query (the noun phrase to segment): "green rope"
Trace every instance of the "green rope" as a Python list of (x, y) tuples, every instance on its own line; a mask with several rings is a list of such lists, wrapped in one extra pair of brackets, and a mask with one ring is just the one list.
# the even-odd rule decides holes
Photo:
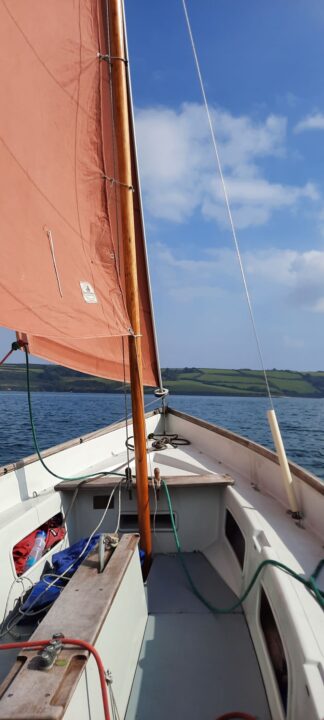
[(324, 564), (324, 558), (320, 561), (312, 574), (308, 580), (300, 576), (287, 566), (275, 560), (267, 559), (260, 563), (245, 591), (239, 599), (229, 608), (220, 608), (213, 605), (201, 594), (194, 583), (187, 566), (183, 555), (174, 519), (173, 509), (169, 492), (166, 482), (162, 479), (162, 483), (165, 491), (178, 555), (192, 591), (196, 596), (212, 613), (221, 614), (227, 614), (231, 613), (241, 606), (249, 594), (263, 568), (269, 565), (280, 569), (308, 588), (322, 609), (324, 609), (324, 595), (317, 585), (316, 580)]
[(37, 455), (39, 460), (46, 471), (57, 479), (65, 481), (83, 481), (93, 479), (93, 478), (111, 475), (121, 477), (125, 477), (125, 474), (112, 471), (97, 472), (92, 474), (75, 477), (66, 477), (59, 475), (50, 469), (45, 463), (42, 457), (39, 449), (33, 415), (31, 398), (30, 375), (28, 352), (26, 345), (24, 345), (24, 349), (26, 362), (27, 390), (28, 404), (30, 422), (34, 446)]

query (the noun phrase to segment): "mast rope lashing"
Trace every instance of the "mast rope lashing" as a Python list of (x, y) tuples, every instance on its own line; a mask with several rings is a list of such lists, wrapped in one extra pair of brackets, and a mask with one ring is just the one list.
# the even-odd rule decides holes
[(135, 190), (134, 186), (122, 182), (113, 177), (102, 174), (102, 179), (109, 181), (111, 185), (117, 185), (125, 188), (133, 192), (134, 194)]
[(128, 59), (123, 57), (117, 56), (112, 56), (108, 54), (103, 54), (99, 52), (98, 51), (97, 56), (99, 59), (100, 60), (107, 61), (108, 63), (112, 63), (112, 61), (117, 60), (124, 62), (126, 67), (128, 64)]

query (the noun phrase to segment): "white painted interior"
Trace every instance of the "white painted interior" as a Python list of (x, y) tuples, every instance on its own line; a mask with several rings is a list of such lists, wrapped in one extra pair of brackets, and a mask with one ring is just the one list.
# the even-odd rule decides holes
[[(147, 607), (142, 578), (138, 553), (136, 549), (109, 612), (105, 623), (96, 642), (96, 646), (106, 669), (110, 671), (112, 676), (112, 689), (120, 718), (124, 717), (126, 710), (139, 655), (147, 619)], [(104, 720), (102, 698), (97, 667), (95, 661), (92, 657), (88, 662), (78, 685), (77, 692), (83, 697), (82, 710), (84, 720)], [(64, 716), (65, 720), (75, 720), (81, 718), (79, 696), (72, 699)]]
[[(167, 418), (167, 429), (191, 440), (191, 445), (177, 449), (149, 450), (149, 474), (158, 466), (163, 477), (211, 473), (228, 473), (236, 480), (233, 486), (201, 486), (170, 489), (181, 544), (185, 551), (201, 550), (215, 569), (238, 596), (242, 592), (263, 559), (272, 558), (287, 564), (298, 573), (309, 576), (323, 555), (324, 528), (323, 523), (324, 495), (295, 476), (298, 503), (304, 514), (303, 523), (297, 523), (286, 513), (287, 501), (278, 465), (269, 458), (229, 437), (170, 414)], [(299, 583), (278, 570), (268, 567), (263, 573), (261, 581), (276, 619), (287, 657), (289, 676), (288, 720), (324, 720), (324, 614), (312, 597)], [(11, 610), (22, 589), (19, 585), (14, 586), (8, 603), (8, 592), (15, 578), (11, 554), (15, 543), (57, 512), (68, 508), (73, 493), (53, 491), (55, 479), (48, 475), (37, 459), (0, 477), (0, 490), (3, 501), (0, 516), (0, 565), (2, 569), (2, 581), (0, 587), (0, 611)], [(121, 719), (126, 709), (126, 698), (134, 663), (130, 652), (128, 676), (128, 660), (124, 645), (134, 633), (134, 658), (138, 649), (145, 622), (143, 598), (138, 590), (139, 582), (138, 568), (134, 567), (120, 596), (120, 607), (112, 608), (98, 642), (98, 647), (105, 657), (105, 648), (109, 646), (107, 661), (113, 672)], [(87, 473), (91, 467), (99, 470), (116, 468), (126, 462), (124, 427), (91, 438), (80, 444), (53, 452), (46, 460), (52, 468), (66, 476)], [(245, 603), (244, 609), (265, 685), (273, 720), (282, 720), (284, 714), (259, 622), (259, 581)], [(104, 490), (79, 492), (68, 520), (68, 543), (90, 534), (103, 512), (93, 509), (93, 494), (105, 494)], [(225, 536), (224, 528), (226, 507), (230, 509), (245, 536), (246, 550), (243, 572)], [(175, 551), (173, 534), (170, 530), (157, 530), (153, 537), (153, 552), (168, 553)], [(116, 496), (113, 510), (108, 511), (102, 531), (114, 531), (117, 522), (118, 505)], [(136, 513), (136, 492), (132, 499), (122, 490), (122, 512)], [(154, 415), (147, 419), (147, 432), (161, 429), (160, 415)], [(156, 512), (167, 513), (166, 497), (161, 489)], [(44, 558), (30, 571), (33, 580), (40, 576), (44, 563)], [(134, 615), (125, 608), (135, 587)], [(88, 662), (88, 683), (96, 682)], [(112, 650), (119, 641), (122, 647), (120, 657)], [(88, 717), (102, 718), (96, 706)], [(150, 490), (151, 510), (155, 505), (154, 493)], [(74, 701), (78, 704), (78, 694), (85, 692), (79, 688)], [(66, 713), (67, 718), (77, 717)]]

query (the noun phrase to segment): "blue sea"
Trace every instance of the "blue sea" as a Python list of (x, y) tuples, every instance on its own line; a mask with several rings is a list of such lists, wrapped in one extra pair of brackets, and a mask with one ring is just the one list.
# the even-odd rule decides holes
[[(34, 417), (40, 449), (43, 449), (95, 430), (125, 417), (125, 399), (123, 394), (73, 393), (36, 393), (32, 395)], [(309, 470), (324, 480), (324, 399), (278, 398), (274, 402), (288, 457)], [(266, 415), (269, 405), (267, 398), (243, 398), (188, 396), (172, 396), (169, 402), (172, 407), (225, 427), (273, 449), (272, 438), (268, 427)], [(27, 395), (21, 392), (0, 392), (0, 466), (16, 461), (34, 452), (28, 412)], [(145, 395), (145, 404), (148, 411), (159, 405), (153, 396)]]

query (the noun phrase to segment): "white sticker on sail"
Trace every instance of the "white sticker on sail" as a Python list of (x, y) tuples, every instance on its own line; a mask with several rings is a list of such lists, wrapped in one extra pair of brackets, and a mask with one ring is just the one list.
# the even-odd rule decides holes
[(97, 303), (98, 301), (96, 295), (92, 286), (88, 282), (84, 281), (80, 281), (80, 285), (83, 297), (86, 303)]

